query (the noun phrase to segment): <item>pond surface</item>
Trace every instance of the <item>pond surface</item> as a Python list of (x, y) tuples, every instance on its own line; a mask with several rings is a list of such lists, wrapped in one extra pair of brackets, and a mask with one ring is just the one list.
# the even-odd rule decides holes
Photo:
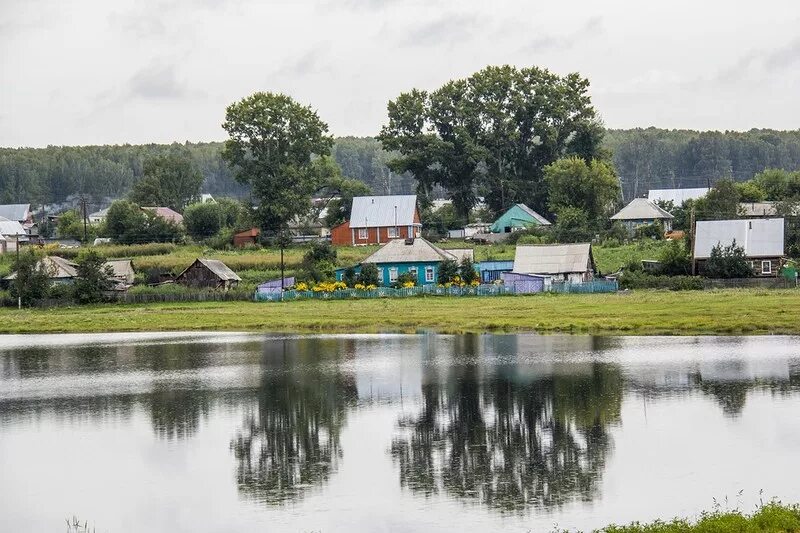
[(800, 337), (660, 338), (510, 335), (426, 335), (282, 337), (235, 334), (109, 334), (105, 335), (0, 336), (0, 529), (11, 532), (63, 530), (65, 517), (76, 515), (104, 532), (321, 531), (549, 531), (555, 528), (588, 529), (614, 522), (693, 515), (716, 504), (750, 510), (762, 499), (800, 500)]

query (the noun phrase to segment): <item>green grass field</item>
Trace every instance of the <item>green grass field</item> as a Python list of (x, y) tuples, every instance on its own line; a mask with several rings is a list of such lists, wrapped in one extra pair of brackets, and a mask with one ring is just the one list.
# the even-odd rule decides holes
[(112, 305), (43, 309), (0, 309), (0, 333), (211, 330), (335, 333), (439, 331), (444, 332), (515, 332), (616, 334), (621, 335), (790, 334), (800, 334), (800, 291), (794, 290), (733, 290), (677, 292), (637, 291), (626, 293), (586, 295), (548, 295), (485, 297), (421, 297), (417, 298), (340, 301), (311, 300), (281, 303), (225, 302), (124, 305)]

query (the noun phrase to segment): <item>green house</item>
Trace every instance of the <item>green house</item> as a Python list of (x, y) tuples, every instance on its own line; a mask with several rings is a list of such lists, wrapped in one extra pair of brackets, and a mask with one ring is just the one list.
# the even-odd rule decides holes
[(525, 229), (536, 226), (548, 226), (552, 224), (539, 214), (524, 204), (519, 203), (513, 206), (509, 209), (494, 222), (489, 230), (493, 233), (510, 233), (517, 230)]
[[(454, 249), (444, 250), (422, 238), (413, 239), (395, 239), (390, 241), (373, 254), (364, 260), (361, 264), (372, 263), (377, 267), (380, 285), (388, 287), (397, 281), (398, 277), (403, 274), (410, 274), (416, 278), (416, 285), (422, 285), (433, 284), (437, 282), (441, 262), (445, 260), (452, 260), (459, 263), (465, 258), (473, 259), (473, 249)], [(336, 281), (342, 281), (346, 269), (341, 268), (336, 270)], [(356, 273), (360, 272), (361, 265), (353, 267)]]

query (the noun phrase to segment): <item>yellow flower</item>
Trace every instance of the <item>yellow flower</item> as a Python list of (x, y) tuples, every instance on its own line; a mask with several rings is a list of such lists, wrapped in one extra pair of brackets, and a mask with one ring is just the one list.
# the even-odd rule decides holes
[(301, 282), (297, 284), (295, 288), (298, 291), (306, 291), (308, 290), (308, 286), (305, 282)]
[(372, 284), (370, 284), (366, 286), (366, 290), (375, 290), (377, 288), (376, 285)]
[(480, 281), (476, 279), (475, 279), (469, 284), (473, 287), (477, 287), (480, 285)]
[(404, 288), (411, 288), (415, 286), (414, 282), (410, 281), (407, 281), (402, 284), (403, 289)]

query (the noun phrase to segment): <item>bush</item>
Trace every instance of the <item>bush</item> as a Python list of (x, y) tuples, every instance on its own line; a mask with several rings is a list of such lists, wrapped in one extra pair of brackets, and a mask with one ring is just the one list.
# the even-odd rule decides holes
[(218, 204), (211, 202), (205, 203), (197, 203), (187, 206), (184, 212), (184, 225), (188, 234), (195, 240), (202, 240), (216, 235), (222, 227), (222, 211)]
[(457, 263), (453, 260), (445, 260), (440, 263), (437, 283), (441, 285), (448, 283), (452, 283), (459, 273), (459, 269)]
[(718, 244), (712, 248), (711, 254), (705, 265), (705, 275), (710, 278), (730, 279), (733, 278), (744, 278), (751, 277), (753, 273), (752, 269), (747, 262), (744, 248), (737, 246), (735, 239), (729, 246), (723, 246)]
[(404, 273), (399, 275), (397, 279), (391, 286), (394, 288), (407, 288), (411, 287), (416, 286), (417, 281), (417, 277), (410, 273)]
[(76, 301), (81, 304), (95, 303), (103, 301), (105, 292), (109, 291), (113, 286), (113, 282), (110, 278), (113, 273), (110, 267), (105, 265), (105, 259), (95, 249), (85, 249), (78, 257), (76, 261), (77, 265), (77, 277), (73, 283), (73, 295)]
[(352, 267), (348, 267), (343, 273), (342, 280), (348, 287), (353, 287), (356, 283), (357, 279), (356, 270)]
[(635, 235), (637, 239), (648, 239), (659, 240), (663, 238), (664, 234), (664, 225), (659, 221), (654, 222), (656, 223), (638, 226), (635, 230)]
[(142, 210), (137, 204), (123, 200), (113, 202), (109, 209), (106, 220), (106, 233), (115, 243), (124, 244), (130, 244), (148, 242), (174, 242), (182, 238), (182, 229), (177, 225), (158, 216), (151, 212)]
[(468, 257), (464, 257), (459, 267), (459, 275), (462, 281), (467, 284), (471, 284), (475, 281), (479, 281), (479, 273), (475, 270), (473, 262)]
[(691, 259), (684, 243), (680, 241), (671, 241), (661, 252), (658, 259), (660, 263), (660, 274), (671, 276), (684, 275), (688, 275), (691, 271)]
[(369, 285), (377, 286), (379, 285), (378, 270), (376, 265), (372, 263), (363, 263), (361, 267), (360, 271), (357, 277), (357, 283), (366, 286), (371, 286)]
[(683, 275), (679, 276), (654, 275), (639, 271), (625, 271), (619, 279), (619, 285), (621, 289), (660, 289), (676, 291), (689, 290), (703, 290), (704, 287), (702, 278), (698, 276), (687, 276)]
[(318, 242), (312, 244), (311, 248), (304, 256), (301, 267), (308, 279), (317, 282), (333, 279), (337, 255), (336, 250), (327, 242)]
[(23, 305), (29, 305), (35, 300), (46, 298), (48, 295), (50, 287), (50, 274), (41, 261), (41, 257), (33, 248), (29, 248), (19, 254), (19, 259), (14, 267), (18, 277), (10, 282), (10, 293), (13, 298), (21, 298)]

